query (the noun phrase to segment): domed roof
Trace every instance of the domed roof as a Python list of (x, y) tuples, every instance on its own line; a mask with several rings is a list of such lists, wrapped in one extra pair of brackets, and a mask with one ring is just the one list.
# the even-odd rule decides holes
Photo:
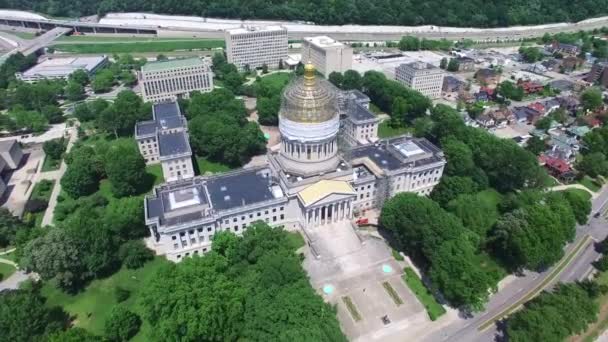
[(282, 96), (281, 106), (279, 116), (295, 122), (310, 123), (324, 122), (329, 120), (338, 115), (337, 90), (333, 85), (324, 79), (315, 76), (315, 69), (312, 64), (306, 63), (304, 70), (304, 76), (298, 78), (287, 86)]

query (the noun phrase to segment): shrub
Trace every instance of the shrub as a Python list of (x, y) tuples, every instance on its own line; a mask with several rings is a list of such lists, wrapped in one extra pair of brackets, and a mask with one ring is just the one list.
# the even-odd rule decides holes
[(133, 240), (127, 242), (122, 245), (119, 250), (118, 255), (124, 266), (130, 269), (134, 269), (138, 268), (142, 266), (148, 261), (152, 260), (154, 256), (153, 252), (145, 246), (141, 240)]
[(115, 298), (119, 304), (120, 303), (125, 301), (130, 297), (131, 293), (131, 292), (125, 289), (120, 287), (116, 287), (114, 292)]
[(139, 316), (123, 307), (118, 306), (114, 308), (105, 323), (104, 329), (105, 337), (111, 341), (127, 341), (137, 334), (141, 325), (141, 320)]

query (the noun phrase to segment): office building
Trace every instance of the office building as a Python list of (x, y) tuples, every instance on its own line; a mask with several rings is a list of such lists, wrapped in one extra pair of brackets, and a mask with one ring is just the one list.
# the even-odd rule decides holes
[(77, 70), (83, 70), (91, 76), (100, 69), (107, 65), (108, 61), (107, 56), (99, 56), (95, 57), (71, 57), (49, 58), (43, 61), (23, 72), (15, 74), (17, 79), (30, 83), (45, 79), (53, 80), (56, 79), (67, 79), (71, 74)]
[(428, 63), (422, 62), (411, 62), (413, 63), (402, 64), (396, 68), (395, 76), (397, 81), (433, 99), (441, 97), (441, 94), (445, 72), (441, 69)]
[(146, 63), (138, 74), (143, 99), (143, 101), (157, 103), (177, 100), (179, 98), (188, 98), (190, 93), (194, 91), (207, 92), (213, 90), (213, 75), (208, 61), (196, 57), (191, 58)]
[(313, 37), (305, 37), (302, 42), (302, 62), (306, 63), (311, 62), (317, 70), (327, 78), (331, 72), (337, 72), (342, 73), (352, 68), (353, 49), (346, 45), (327, 36), (317, 36)]
[[(179, 261), (186, 257), (210, 251), (213, 238), (217, 232), (226, 231), (242, 234), (252, 223), (259, 221), (293, 230), (303, 230), (329, 227), (333, 224), (350, 224), (355, 216), (369, 209), (381, 208), (385, 200), (401, 192), (411, 192), (427, 196), (439, 182), (446, 162), (442, 151), (425, 139), (403, 136), (371, 143), (361, 143), (354, 147), (339, 147), (338, 140), (341, 128), (339, 103), (340, 91), (327, 81), (316, 77), (314, 67), (308, 63), (305, 68), (305, 75), (289, 85), (283, 93), (279, 115), (280, 147), (267, 153), (268, 162), (263, 165), (210, 176), (198, 176), (158, 186), (144, 199), (146, 223), (152, 233), (148, 245), (172, 261)], [(349, 99), (346, 107), (362, 111), (365, 107), (354, 99)], [(365, 114), (364, 120), (373, 119)]]
[(227, 30), (225, 34), (227, 61), (236, 65), (239, 70), (243, 71), (247, 66), (251, 69), (260, 68), (265, 64), (272, 69), (277, 69), (280, 63), (285, 63), (288, 56), (288, 40), (287, 29), (281, 26), (268, 26), (263, 28), (257, 27), (249, 27)]
[(135, 127), (135, 138), (141, 154), (147, 165), (161, 163), (164, 180), (168, 182), (183, 179), (193, 178), (194, 174), (194, 170), (192, 162), (192, 153), (189, 142), (186, 119), (181, 114), (178, 104), (174, 102), (155, 104), (153, 107), (153, 119), (149, 121), (138, 122)]

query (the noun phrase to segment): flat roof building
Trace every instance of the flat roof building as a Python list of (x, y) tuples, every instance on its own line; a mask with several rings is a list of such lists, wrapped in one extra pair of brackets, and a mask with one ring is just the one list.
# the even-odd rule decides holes
[(208, 61), (195, 57), (192, 58), (179, 59), (164, 61), (152, 62), (144, 65), (138, 75), (139, 80), (144, 101), (149, 102), (157, 103), (177, 100), (179, 98), (187, 98), (192, 91), (210, 92), (213, 88), (213, 75)]
[(93, 75), (97, 71), (108, 63), (108, 57), (104, 55), (105, 56), (87, 57), (70, 57), (50, 58), (43, 61), (21, 73), (16, 73), (17, 80), (18, 79), (25, 82), (34, 82), (45, 79), (67, 79), (71, 74), (77, 70), (85, 70), (89, 75)]
[(313, 64), (318, 71), (326, 77), (332, 72), (337, 72), (342, 73), (352, 68), (353, 49), (346, 45), (327, 36), (317, 36), (313, 37), (305, 37), (302, 42), (302, 61), (305, 63), (309, 62)]
[(170, 103), (162, 103), (153, 105), (153, 119), (149, 121), (144, 121), (136, 123), (134, 136), (140, 151), (147, 165), (161, 163), (163, 174), (166, 181), (171, 181), (190, 178), (194, 176), (194, 168), (191, 160), (192, 154), (189, 142), (186, 119), (182, 115), (178, 105), (175, 101)]
[(228, 63), (234, 63), (240, 71), (244, 70), (247, 65), (250, 69), (261, 68), (264, 64), (273, 69), (277, 69), (282, 62), (284, 64), (288, 57), (288, 40), (287, 29), (281, 26), (268, 26), (266, 27), (251, 27), (239, 28), (225, 31), (227, 59)]
[(402, 64), (396, 68), (395, 75), (396, 80), (405, 85), (433, 99), (441, 97), (441, 94), (445, 72), (441, 69), (431, 64), (424, 62), (411, 62), (413, 63)]

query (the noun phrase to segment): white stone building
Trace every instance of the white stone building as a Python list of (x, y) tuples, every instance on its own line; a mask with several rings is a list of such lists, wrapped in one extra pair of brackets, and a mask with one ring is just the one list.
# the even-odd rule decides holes
[[(446, 161), (441, 151), (425, 139), (404, 136), (374, 143), (359, 144), (341, 151), (338, 143), (340, 131), (340, 92), (326, 80), (316, 78), (314, 68), (311, 64), (305, 66), (305, 75), (292, 83), (284, 91), (279, 115), (280, 147), (268, 153), (268, 164), (255, 168), (249, 168), (212, 176), (200, 176), (160, 185), (144, 200), (146, 221), (151, 233), (149, 245), (172, 261), (179, 261), (186, 257), (210, 251), (213, 235), (220, 231), (230, 231), (240, 235), (253, 223), (260, 220), (272, 225), (303, 230), (352, 222), (355, 216), (369, 209), (381, 207), (385, 200), (401, 192), (413, 192), (427, 196), (441, 178)], [(350, 98), (358, 110), (366, 110), (362, 103)]]
[(445, 74), (444, 70), (425, 62), (411, 62), (413, 63), (402, 64), (395, 69), (395, 76), (396, 80), (405, 85), (413, 89), (418, 91), (424, 95), (434, 99), (441, 97), (441, 93), (443, 85), (443, 81)]
[(135, 138), (141, 154), (148, 165), (153, 164), (161, 163), (164, 178), (167, 182), (194, 177), (194, 172), (192, 160), (192, 153), (189, 142), (186, 119), (181, 114), (178, 104), (175, 102), (155, 104), (153, 107), (153, 119), (149, 121), (138, 122), (135, 127)]
[(227, 59), (228, 63), (234, 63), (241, 72), (248, 65), (250, 69), (260, 68), (265, 64), (272, 69), (278, 68), (281, 60), (284, 64), (288, 56), (288, 40), (287, 29), (281, 26), (269, 26), (265, 27), (247, 27), (228, 30), (225, 33)]
[(68, 57), (48, 58), (37, 64), (24, 72), (19, 72), (15, 74), (16, 78), (22, 81), (32, 83), (41, 80), (47, 79), (51, 80), (56, 79), (67, 79), (74, 72), (78, 70), (83, 70), (90, 76), (94, 75), (99, 70), (108, 64), (108, 57), (104, 55), (102, 56), (80, 57)]
[(177, 100), (179, 98), (187, 98), (191, 92), (195, 91), (206, 92), (213, 90), (213, 75), (208, 61), (195, 57), (191, 58), (146, 63), (138, 74), (138, 78), (142, 93), (143, 101), (157, 103)]
[(0, 157), (2, 161), (0, 163), (0, 171), (6, 169), (13, 170), (18, 168), (20, 163), (23, 158), (23, 154), (22, 149), (17, 140), (8, 140), (4, 141), (0, 141)]
[(327, 36), (317, 36), (313, 37), (305, 37), (302, 41), (302, 62), (306, 63), (311, 62), (317, 70), (327, 78), (331, 72), (337, 72), (342, 73), (352, 68), (353, 49), (346, 45)]

